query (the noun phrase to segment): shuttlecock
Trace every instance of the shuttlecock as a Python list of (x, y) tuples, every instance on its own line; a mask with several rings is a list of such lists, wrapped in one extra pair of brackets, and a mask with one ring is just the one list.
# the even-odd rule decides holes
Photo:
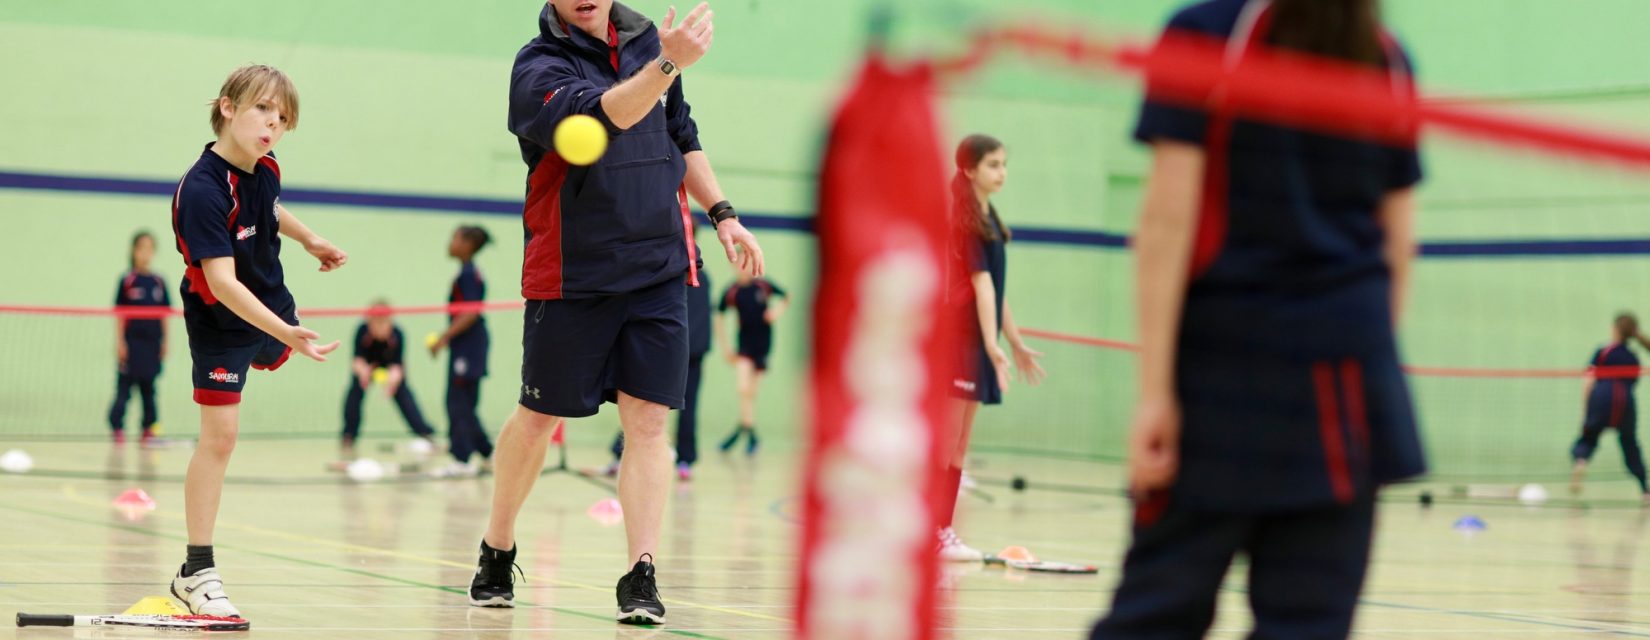
[(0, 470), (7, 472), (20, 474), (29, 472), (33, 467), (34, 463), (32, 457), (23, 450), (11, 449), (0, 455)]
[(1532, 483), (1524, 485), (1518, 492), (1518, 500), (1527, 505), (1535, 505), (1543, 503), (1548, 499), (1548, 493), (1542, 485)]
[(385, 476), (385, 469), (379, 462), (370, 458), (360, 458), (350, 463), (346, 469), (347, 475), (353, 480), (360, 482), (372, 482), (381, 479)]
[(410, 440), (407, 446), (408, 451), (417, 456), (425, 456), (430, 454), (433, 449), (433, 445), (429, 440), (422, 438), (415, 438)]

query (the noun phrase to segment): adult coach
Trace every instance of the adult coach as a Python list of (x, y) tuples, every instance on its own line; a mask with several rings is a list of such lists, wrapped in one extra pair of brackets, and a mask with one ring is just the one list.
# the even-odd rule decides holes
[[(655, 586), (653, 561), (672, 477), (665, 424), (669, 409), (682, 408), (688, 357), (686, 286), (697, 286), (697, 258), (686, 199), (690, 195), (706, 208), (729, 260), (743, 271), (761, 275), (764, 261), (755, 238), (740, 224), (723, 195), (700, 144), (679, 75), (706, 54), (712, 39), (712, 12), (701, 2), (676, 26), (673, 8), (658, 29), (647, 17), (611, 0), (549, 0), (539, 16), (540, 34), (519, 51), (510, 83), (509, 126), (530, 169), (524, 215), (527, 242), (523, 271), (523, 295), (526, 300), (520, 404), (504, 425), (496, 450), (493, 506), (469, 598), (477, 606), (512, 607), (515, 521), (541, 469), (551, 431), (560, 418), (594, 415), (604, 400), (617, 402), (627, 445), (619, 481), (631, 570), (618, 581), (618, 621), (635, 624), (662, 624), (665, 612)], [(604, 157), (589, 167), (571, 166), (553, 151), (552, 132), (565, 117), (591, 115), (606, 127), (610, 141)]]

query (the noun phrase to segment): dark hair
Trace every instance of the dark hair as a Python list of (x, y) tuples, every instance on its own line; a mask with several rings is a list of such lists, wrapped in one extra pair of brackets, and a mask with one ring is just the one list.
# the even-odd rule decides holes
[(1636, 340), (1647, 349), (1650, 349), (1650, 339), (1639, 332), (1639, 325), (1635, 314), (1624, 311), (1617, 314), (1614, 320), (1614, 327), (1624, 346), (1631, 340)]
[(154, 237), (148, 230), (139, 230), (132, 236), (129, 247), (129, 266), (132, 270), (136, 268), (135, 259), (135, 250), (140, 240), (144, 238), (149, 238), (153, 243)]
[(1273, 17), (1268, 42), (1276, 46), (1359, 63), (1380, 66), (1387, 62), (1380, 29), (1379, 0), (1273, 0)]
[(475, 253), (479, 251), (491, 242), (490, 234), (483, 227), (472, 225), (464, 225), (459, 227), (457, 231), (462, 237), (473, 245)]
[(1013, 234), (997, 214), (994, 207), (982, 208), (971, 181), (965, 172), (976, 168), (985, 156), (1005, 147), (999, 139), (983, 134), (972, 134), (963, 139), (957, 147), (954, 158), (956, 171), (951, 184), (957, 224), (980, 237), (1008, 242)]

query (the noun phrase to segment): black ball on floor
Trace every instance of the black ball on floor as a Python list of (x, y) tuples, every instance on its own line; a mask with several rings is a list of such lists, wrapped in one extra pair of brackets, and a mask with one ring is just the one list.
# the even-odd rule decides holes
[(1027, 487), (1027, 481), (1025, 477), (1021, 476), (1014, 476), (1011, 481), (1011, 488), (1015, 491), (1024, 491)]
[(1422, 491), (1419, 496), (1419, 501), (1422, 507), (1430, 507), (1433, 502), (1433, 497), (1430, 491)]

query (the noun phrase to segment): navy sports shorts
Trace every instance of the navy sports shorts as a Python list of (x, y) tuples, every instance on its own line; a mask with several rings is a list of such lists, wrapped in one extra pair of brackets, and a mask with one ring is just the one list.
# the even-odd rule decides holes
[(589, 298), (527, 301), (524, 316), (522, 385), (519, 403), (530, 410), (552, 416), (574, 418), (595, 415), (603, 401), (616, 401), (617, 391), (674, 409), (683, 408), (688, 356), (686, 285), (681, 278), (671, 278), (665, 282), (625, 294)]
[[(273, 337), (260, 331), (225, 333), (191, 320), (189, 314), (185, 314), (185, 324), (189, 340), (195, 401), (202, 405), (230, 405), (239, 403), (249, 368), (273, 371), (283, 365), (290, 356), (291, 348)], [(289, 325), (299, 325), (294, 308), (276, 314)]]

